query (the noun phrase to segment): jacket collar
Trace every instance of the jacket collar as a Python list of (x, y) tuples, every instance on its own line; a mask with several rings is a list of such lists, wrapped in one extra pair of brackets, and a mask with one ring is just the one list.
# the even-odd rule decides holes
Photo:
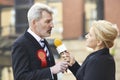
[(31, 34), (26, 31), (24, 35), (24, 36), (30, 40), (34, 45), (36, 47), (39, 49), (39, 48), (43, 48), (42, 47), (39, 43)]
[(90, 56), (95, 55), (108, 54), (109, 54), (109, 48), (105, 48), (98, 50), (90, 54)]

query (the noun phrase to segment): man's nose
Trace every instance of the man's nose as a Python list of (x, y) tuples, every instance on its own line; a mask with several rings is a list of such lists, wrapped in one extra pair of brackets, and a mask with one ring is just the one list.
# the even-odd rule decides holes
[(54, 23), (52, 21), (50, 24), (51, 27), (54, 27)]

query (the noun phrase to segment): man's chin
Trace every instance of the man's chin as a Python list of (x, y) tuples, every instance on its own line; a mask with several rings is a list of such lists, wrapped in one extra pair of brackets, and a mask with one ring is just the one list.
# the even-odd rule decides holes
[(44, 37), (50, 37), (51, 35), (52, 34), (48, 34)]

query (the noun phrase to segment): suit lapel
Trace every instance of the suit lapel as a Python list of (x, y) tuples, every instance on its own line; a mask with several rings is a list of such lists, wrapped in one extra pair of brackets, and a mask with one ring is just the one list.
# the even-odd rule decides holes
[(25, 33), (24, 35), (34, 44), (34, 46), (38, 49), (42, 49), (42, 47), (41, 44), (40, 46), (38, 42), (30, 33), (26, 32)]

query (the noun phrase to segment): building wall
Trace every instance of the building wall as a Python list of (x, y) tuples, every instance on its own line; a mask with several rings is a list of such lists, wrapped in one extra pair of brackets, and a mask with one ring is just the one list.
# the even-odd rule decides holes
[(54, 27), (52, 31), (52, 36), (51, 34), (50, 38), (58, 38), (62, 39), (63, 26), (62, 21), (62, 14), (63, 16), (62, 11), (62, 3), (60, 2), (55, 2), (53, 3), (49, 3), (48, 5), (52, 8), (54, 13), (53, 16), (54, 20), (53, 18), (54, 26)]
[(62, 0), (63, 6), (63, 39), (78, 39), (82, 34), (83, 27), (83, 23), (84, 9), (84, 0)]
[(14, 23), (13, 19), (11, 19), (15, 16), (12, 15), (12, 10), (14, 9), (10, 8), (3, 8), (1, 14), (1, 27), (2, 31), (1, 32), (1, 36), (8, 36), (14, 34), (15, 34), (15, 27), (12, 25), (15, 23), (12, 24), (13, 21)]
[(0, 0), (0, 5), (13, 5), (14, 1), (15, 0)]
[(119, 5), (120, 1), (120, 0), (105, 0), (104, 3), (104, 14), (105, 12), (104, 16), (105, 14), (105, 19), (113, 23), (117, 24), (117, 25), (120, 31), (120, 8), (119, 10), (120, 4)]

